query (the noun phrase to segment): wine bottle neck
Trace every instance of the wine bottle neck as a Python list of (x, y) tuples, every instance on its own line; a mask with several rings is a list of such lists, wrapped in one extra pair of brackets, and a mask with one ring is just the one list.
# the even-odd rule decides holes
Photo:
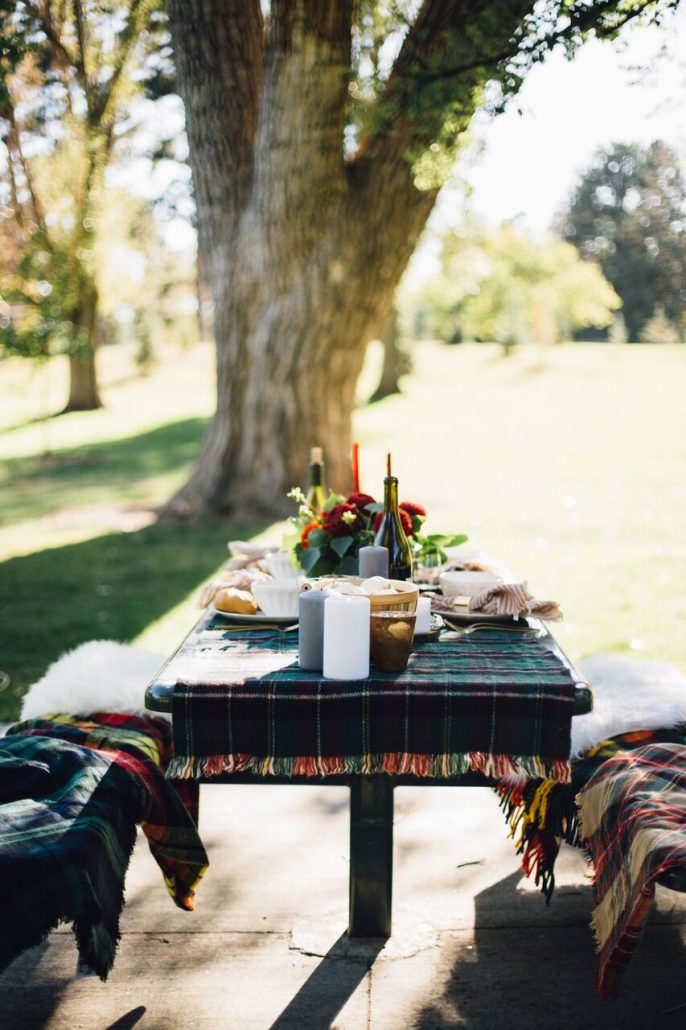
[(324, 468), (323, 463), (314, 463), (310, 465), (310, 486), (314, 487), (323, 485), (324, 473)]
[(384, 480), (384, 510), (388, 512), (398, 512), (398, 480), (394, 477), (386, 477)]

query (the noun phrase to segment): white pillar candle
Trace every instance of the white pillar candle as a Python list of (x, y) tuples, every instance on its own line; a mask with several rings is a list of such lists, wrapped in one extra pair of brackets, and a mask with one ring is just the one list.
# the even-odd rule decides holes
[(370, 598), (359, 595), (333, 595), (326, 598), (324, 610), (323, 673), (325, 678), (344, 680), (366, 679), (369, 675), (370, 629)]
[(423, 597), (419, 597), (417, 602), (416, 613), (415, 634), (425, 634), (431, 632), (431, 602), (429, 598)]

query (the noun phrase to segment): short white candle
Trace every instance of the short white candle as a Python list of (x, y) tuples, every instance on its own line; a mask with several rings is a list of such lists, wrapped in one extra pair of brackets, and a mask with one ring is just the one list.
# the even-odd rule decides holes
[(369, 675), (370, 629), (370, 598), (359, 595), (333, 595), (326, 598), (324, 609), (323, 672), (325, 678), (344, 680), (366, 679)]
[(359, 566), (358, 564), (359, 576), (364, 579), (377, 576), (388, 579), (389, 563), (389, 559), (388, 548), (381, 546), (370, 545), (359, 548), (358, 557)]
[(431, 632), (431, 603), (430, 598), (420, 597), (417, 602), (416, 613), (415, 634), (425, 634)]

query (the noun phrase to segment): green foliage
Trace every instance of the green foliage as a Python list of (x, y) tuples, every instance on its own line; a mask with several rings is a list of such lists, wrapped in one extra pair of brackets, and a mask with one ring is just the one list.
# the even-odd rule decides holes
[(581, 178), (560, 221), (562, 232), (577, 247), (584, 258), (598, 262), (621, 299), (629, 340), (639, 339), (646, 324), (660, 305), (668, 321), (677, 323), (686, 311), (686, 190), (678, 158), (670, 148), (660, 141), (644, 148), (636, 144), (617, 144), (599, 151), (592, 165)]
[(478, 5), (448, 5), (448, 14), (434, 22), (417, 1), (360, 0), (356, 7), (351, 64), (349, 142), (397, 132), (400, 118), (408, 138), (408, 157), (412, 165), (415, 184), (421, 190), (438, 190), (450, 174), (460, 141), (476, 108), (484, 104), (496, 113), (518, 92), (529, 70), (555, 48), (563, 47), (570, 57), (588, 38), (615, 39), (624, 26), (635, 19), (658, 21), (677, 6), (678, 0), (551, 0), (520, 3), (504, 0)]
[(0, 184), (0, 319), (3, 350), (30, 357), (43, 357), (52, 351), (89, 359), (104, 328), (102, 316), (122, 299), (117, 290), (125, 276), (116, 271), (113, 256), (121, 255), (124, 237), (129, 251), (155, 248), (156, 235), (141, 203), (106, 185), (105, 172), (123, 150), (122, 140), (135, 133), (137, 118), (133, 104), (149, 78), (166, 69), (169, 36), (159, 0), (102, 0), (98, 3), (48, 0), (40, 4), (0, 1), (0, 158), (4, 174)]
[(520, 343), (531, 342), (542, 344), (554, 343), (584, 327), (609, 325), (620, 302), (596, 265), (582, 261), (573, 246), (551, 239), (534, 239), (507, 225), (492, 233), (470, 226), (443, 239), (442, 274), (421, 288), (418, 294), (406, 298), (403, 306), (408, 317), (425, 332), (451, 342), (461, 339), (473, 339), (498, 342), (507, 350)]
[(64, 350), (76, 351), (79, 343), (79, 332), (70, 317), (74, 311), (74, 285), (71, 273), (71, 256), (67, 250), (47, 248), (43, 231), (38, 229), (26, 239), (16, 255), (16, 261), (10, 264), (5, 250), (5, 261), (0, 269), (0, 294), (6, 310), (2, 346), (6, 352), (34, 358), (46, 358), (51, 350), (51, 341), (59, 340)]

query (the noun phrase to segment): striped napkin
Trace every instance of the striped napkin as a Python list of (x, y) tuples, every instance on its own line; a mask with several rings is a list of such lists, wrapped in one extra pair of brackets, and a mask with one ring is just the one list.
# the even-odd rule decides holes
[(560, 621), (563, 616), (558, 604), (553, 601), (535, 599), (528, 589), (526, 582), (497, 584), (487, 588), (472, 597), (469, 604), (469, 612), (501, 616), (511, 616), (517, 619), (531, 616), (546, 621)]

